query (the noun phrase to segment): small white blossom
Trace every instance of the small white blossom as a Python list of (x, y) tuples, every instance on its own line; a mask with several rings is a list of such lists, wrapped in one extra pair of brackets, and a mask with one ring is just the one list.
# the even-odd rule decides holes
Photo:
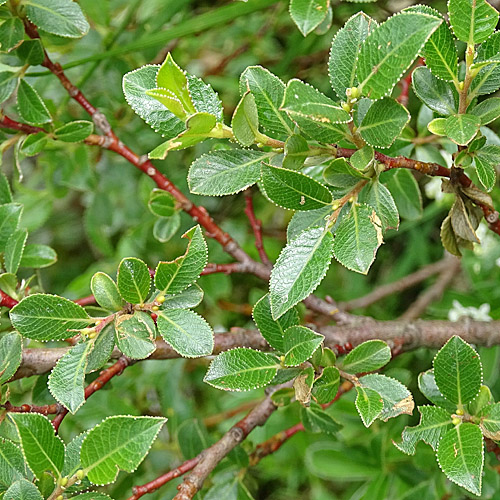
[(451, 321), (457, 321), (462, 318), (467, 317), (479, 321), (491, 321), (492, 318), (489, 316), (490, 310), (490, 304), (486, 303), (483, 304), (478, 308), (471, 306), (466, 307), (462, 305), (458, 300), (454, 300), (452, 309), (448, 313), (448, 319)]

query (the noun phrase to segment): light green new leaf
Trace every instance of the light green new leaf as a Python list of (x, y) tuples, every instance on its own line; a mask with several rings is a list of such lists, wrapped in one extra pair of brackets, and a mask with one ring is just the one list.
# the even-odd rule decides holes
[(26, 462), (19, 447), (12, 442), (4, 438), (0, 438), (0, 492), (7, 490), (15, 481), (20, 480), (27, 476), (27, 471)]
[(153, 189), (150, 194), (148, 202), (148, 207), (153, 214), (159, 217), (169, 217), (173, 215), (176, 211), (176, 201), (174, 197), (163, 189)]
[(384, 421), (402, 414), (412, 414), (414, 407), (414, 403), (412, 395), (405, 386), (395, 379), (379, 374), (370, 374), (358, 379), (363, 387), (371, 389), (377, 392), (382, 397), (383, 403), (383, 408), (380, 414), (379, 418)]
[(137, 310), (133, 315), (127, 314), (115, 317), (115, 337), (117, 346), (123, 354), (133, 359), (145, 359), (155, 350), (156, 346), (154, 342), (156, 330), (154, 322), (149, 314)]
[(110, 276), (102, 272), (96, 272), (91, 279), (91, 289), (97, 303), (102, 307), (110, 311), (117, 311), (122, 309), (123, 305), (123, 300), (121, 297), (116, 284)]
[(141, 416), (137, 417), (129, 416), (112, 416), (107, 418), (100, 424), (90, 430), (83, 441), (81, 449), (81, 463), (85, 473), (91, 482), (98, 485), (109, 484), (115, 480), (120, 469), (130, 473), (134, 471), (144, 459), (157, 435), (166, 421), (166, 418)]
[(437, 453), (437, 459), (441, 469), (450, 480), (474, 494), (479, 496), (481, 494), (482, 476), (484, 460), (484, 452), (483, 437), (481, 431), (477, 425), (470, 423), (463, 423), (448, 431), (443, 437), (439, 443)]
[(456, 405), (446, 399), (442, 394), (436, 384), (433, 370), (431, 369), (419, 374), (418, 379), (418, 386), (420, 391), (429, 401), (451, 413), (456, 411)]
[(355, 405), (358, 412), (365, 427), (369, 427), (380, 414), (383, 408), (383, 401), (381, 395), (374, 390), (360, 386), (356, 386), (357, 397), (356, 398)]
[(142, 260), (135, 258), (125, 258), (119, 264), (117, 276), (117, 284), (120, 295), (126, 301), (135, 304), (140, 304), (145, 302), (149, 294), (151, 278), (148, 267)]
[(294, 126), (293, 123), (285, 112), (279, 110), (283, 100), (285, 89), (284, 83), (277, 77), (261, 66), (250, 66), (242, 74), (240, 78), (240, 94), (243, 95), (250, 91), (254, 97), (258, 112), (259, 122), (263, 129), (272, 136), (277, 138), (282, 139), (292, 134)]
[(15, 373), (21, 362), (22, 356), (22, 338), (17, 332), (4, 334), (0, 339), (0, 384), (7, 382)]
[(332, 257), (333, 247), (332, 234), (323, 228), (316, 227), (305, 230), (283, 248), (271, 273), (270, 284), (270, 302), (273, 319), (278, 319), (287, 311), (314, 291), (326, 274)]
[(274, 320), (271, 313), (269, 294), (265, 294), (255, 305), (252, 313), (254, 321), (263, 336), (271, 347), (283, 353), (284, 349), (284, 343), (283, 339), (285, 330), (291, 327), (299, 324), (299, 316), (297, 311), (294, 307), (288, 311), (278, 319)]
[(397, 229), (399, 225), (399, 215), (397, 207), (391, 193), (377, 178), (365, 186), (365, 187), (360, 194), (359, 199), (360, 201), (369, 205), (374, 208), (382, 223), (384, 231), (388, 229)]
[(243, 190), (254, 184), (260, 179), (261, 164), (264, 160), (268, 160), (275, 154), (251, 150), (239, 150), (213, 151), (200, 157), (191, 164), (188, 175), (189, 188), (192, 193), (213, 196), (218, 196), (234, 194)]
[(27, 123), (36, 125), (51, 122), (52, 119), (48, 110), (45, 104), (34, 88), (23, 79), (21, 79), (19, 85), (17, 95), (18, 112), (23, 121), (27, 122)]
[(204, 381), (212, 386), (223, 390), (244, 391), (267, 386), (275, 376), (280, 365), (278, 359), (273, 355), (254, 350), (247, 348), (237, 348), (221, 353), (213, 359), (205, 376)]
[[(458, 66), (457, 62), (458, 56), (454, 38), (449, 27), (444, 20), (442, 23), (431, 36), (425, 45), (421, 55), (425, 58), (425, 64), (431, 71), (434, 76), (442, 80), (458, 82)], [(403, 11), (408, 12), (419, 12), (428, 14), (438, 18), (443, 16), (435, 9), (426, 5), (417, 5), (408, 8)]]
[(467, 408), (467, 412), (472, 415), (478, 415), (484, 407), (494, 402), (494, 399), (490, 389), (485, 385), (481, 385), (480, 390), (478, 394), (475, 399), (468, 404)]
[(445, 133), (453, 142), (459, 145), (467, 145), (472, 140), (479, 130), (481, 123), (479, 117), (469, 114), (458, 114), (456, 115), (450, 116), (446, 119), (445, 126)]
[(401, 217), (411, 220), (415, 220), (420, 218), (423, 209), (422, 204), (422, 196), (418, 184), (410, 171), (405, 169), (396, 169), (391, 172), (384, 174), (383, 182), (392, 194), (399, 213)]
[(381, 221), (372, 207), (364, 204), (361, 205), (353, 204), (350, 211), (340, 222), (335, 232), (335, 238), (333, 244), (333, 252), (336, 259), (344, 266), (349, 269), (363, 274), (367, 274), (370, 267), (374, 260), (378, 247), (383, 243), (382, 234)]
[(474, 156), (474, 161), (479, 179), (484, 187), (489, 191), (494, 187), (496, 180), (496, 168), (500, 163), (500, 146), (496, 145), (487, 145), (476, 152)]
[(410, 115), (406, 108), (394, 99), (389, 97), (385, 97), (373, 103), (364, 117), (358, 131), (366, 142), (373, 147), (382, 148), (386, 148), (390, 146), (400, 134), (410, 119)]
[(206, 265), (208, 256), (208, 252), (206, 243), (199, 224), (186, 232), (182, 237), (190, 239), (185, 253), (173, 261), (165, 262), (162, 261), (158, 263), (155, 273), (154, 283), (156, 288), (165, 294), (175, 294), (179, 293), (195, 282), (198, 278)]
[(2, 498), (4, 500), (43, 500), (43, 497), (40, 492), (38, 488), (31, 482), (25, 479), (20, 479), (12, 484), (4, 494)]
[(384, 342), (380, 340), (371, 340), (363, 343), (354, 348), (344, 359), (342, 365), (342, 369), (349, 373), (356, 374), (356, 373), (373, 371), (383, 367), (391, 360), (391, 351), (388, 345)]
[(483, 101), (476, 106), (471, 110), (469, 114), (479, 117), (482, 126), (490, 123), (500, 117), (500, 97), (493, 97)]
[(76, 345), (69, 350), (65, 355), (60, 358), (50, 374), (48, 382), (48, 388), (53, 397), (73, 414), (85, 403), (84, 386), (88, 355), (94, 347), (94, 342), (87, 341)]
[(41, 478), (44, 472), (49, 471), (53, 473), (56, 477), (60, 477), (64, 461), (65, 447), (61, 439), (55, 433), (53, 426), (48, 418), (38, 413), (9, 413), (9, 418), (13, 421), (16, 426), (24, 456), (31, 470), (37, 479)]
[(21, 267), (40, 268), (48, 267), (57, 261), (57, 255), (54, 249), (46, 245), (40, 244), (27, 244), (24, 249), (20, 264)]
[(68, 123), (57, 129), (54, 132), (55, 137), (59, 140), (65, 142), (81, 142), (90, 135), (93, 131), (93, 122), (83, 120), (79, 120)]
[(340, 377), (338, 369), (334, 366), (326, 366), (323, 370), (321, 376), (316, 379), (314, 383), (312, 393), (315, 400), (320, 404), (325, 404), (333, 400), (337, 394), (340, 381)]
[(455, 34), (458, 39), (472, 45), (484, 42), (494, 31), (498, 21), (499, 15), (495, 8), (490, 5), (486, 0), (449, 0), (448, 5), (449, 16), (451, 25)]
[(285, 331), (283, 340), (285, 357), (284, 362), (285, 366), (297, 366), (309, 359), (324, 340), (324, 336), (315, 332), (312, 330), (303, 326), (291, 326)]
[(19, 267), (23, 254), (28, 233), (26, 229), (17, 229), (9, 238), (5, 246), (4, 258), (5, 268), (6, 272), (15, 274)]
[(478, 416), (480, 417), (480, 427), (484, 436), (491, 439), (495, 441), (500, 441), (500, 403), (495, 403), (493, 404), (489, 404), (483, 407)]
[(418, 409), (421, 415), (420, 423), (416, 426), (412, 427), (407, 426), (403, 431), (402, 436), (402, 443), (397, 443), (393, 442), (396, 447), (401, 451), (409, 455), (414, 455), (416, 451), (416, 446), (418, 442), (422, 440), (429, 445), (436, 451), (439, 443), (442, 438), (450, 428), (452, 424), (450, 414), (445, 410), (436, 406), (419, 406)]
[(7, 203), (0, 206), (0, 252), (4, 251), (8, 240), (13, 233), (17, 230), (23, 210), (23, 205), (15, 203)]
[(0, 27), (0, 47), (2, 52), (7, 52), (20, 42), (24, 37), (24, 28), (23, 23), (19, 17), (11, 17), (10, 19), (6, 19)]
[(300, 418), (305, 430), (309, 432), (318, 433), (335, 434), (343, 427), (335, 421), (330, 415), (323, 410), (319, 404), (315, 403), (312, 403), (308, 406), (301, 406), (300, 411)]
[(180, 216), (178, 212), (170, 217), (166, 218), (158, 218), (155, 222), (153, 228), (153, 234), (154, 238), (163, 243), (168, 241), (175, 235), (178, 230), (180, 226)]
[(328, 66), (331, 85), (336, 94), (342, 101), (346, 101), (346, 90), (358, 85), (358, 81), (356, 77), (356, 72), (359, 52), (364, 41), (370, 32), (378, 23), (362, 12), (360, 12), (350, 18), (340, 30), (336, 34), (332, 42), (330, 53)]
[(418, 98), (427, 106), (431, 109), (442, 115), (448, 116), (456, 113), (458, 108), (458, 95), (456, 89), (449, 83), (438, 78), (426, 67), (418, 67), (413, 71), (412, 76), (413, 89)]
[(14, 327), (25, 337), (37, 340), (61, 340), (73, 336), (75, 331), (87, 327), (89, 324), (94, 322), (82, 307), (69, 300), (59, 296), (42, 294), (34, 294), (24, 298), (9, 313), (11, 321)]
[(432, 34), (442, 22), (443, 20), (426, 14), (402, 12), (391, 17), (386, 21), (372, 30), (362, 45), (359, 55), (357, 66), (357, 77), (360, 83), (360, 87), (364, 95), (373, 99), (378, 99), (390, 93), (397, 82), (416, 58), (424, 45)]
[(317, 209), (332, 203), (332, 196), (329, 190), (319, 182), (306, 175), (296, 171), (273, 166), (265, 163), (261, 167), (261, 172), (262, 180), (261, 187), (268, 198), (277, 205), (284, 208), (301, 211)]
[(482, 381), (482, 371), (481, 362), (478, 353), (467, 343), (457, 336), (453, 336), (440, 350), (436, 355), (433, 361), (435, 381), (440, 391), (445, 398), (457, 405), (462, 406), (468, 403), (478, 394)]
[(63, 37), (72, 38), (79, 38), (86, 34), (89, 29), (89, 25), (78, 3), (71, 0), (28, 0), (25, 2), (26, 8), (26, 15), (31, 22), (46, 32)]
[(158, 331), (162, 336), (173, 348), (176, 351), (184, 357), (198, 357), (210, 355), (214, 347), (214, 337), (212, 329), (203, 317), (192, 311), (184, 309), (173, 309), (171, 310), (160, 310), (157, 314), (157, 321)]
[(290, 12), (290, 16), (301, 32), (303, 36), (307, 36), (312, 31), (323, 21), (328, 12), (329, 0), (291, 0), (289, 8)]
[(248, 91), (243, 95), (234, 112), (231, 123), (231, 127), (235, 138), (242, 146), (249, 146), (256, 142), (256, 137), (258, 133), (259, 122), (257, 106), (256, 105), (254, 96)]

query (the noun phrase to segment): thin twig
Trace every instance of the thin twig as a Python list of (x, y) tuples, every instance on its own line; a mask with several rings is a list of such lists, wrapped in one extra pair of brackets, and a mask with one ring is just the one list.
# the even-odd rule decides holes
[(255, 246), (258, 252), (261, 262), (268, 267), (272, 267), (272, 264), (264, 248), (262, 234), (262, 225), (261, 221), (256, 218), (254, 210), (253, 201), (253, 197), (252, 190), (248, 189), (245, 193), (245, 213), (248, 218), (254, 234), (255, 240)]
[(18, 301), (7, 294), (0, 290), (0, 307), (2, 307), (13, 308), (18, 302)]

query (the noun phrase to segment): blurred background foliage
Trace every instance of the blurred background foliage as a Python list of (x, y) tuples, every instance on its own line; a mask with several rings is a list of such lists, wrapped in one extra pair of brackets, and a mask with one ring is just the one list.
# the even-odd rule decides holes
[[(326, 66), (332, 37), (350, 16), (361, 10), (380, 21), (412, 3), (407, 1), (381, 1), (374, 3), (332, 2), (332, 22), (304, 38), (290, 20), (287, 1), (267, 2), (267, 7), (238, 17), (240, 2), (181, 0), (79, 0), (92, 28), (88, 34), (76, 42), (45, 34), (41, 36), (53, 60), (68, 66), (67, 75), (107, 117), (122, 141), (143, 155), (162, 141), (126, 104), (121, 88), (122, 76), (143, 64), (160, 63), (170, 50), (179, 65), (214, 86), (223, 101), (227, 121), (239, 99), (237, 79), (248, 65), (261, 64), (285, 80), (298, 76), (332, 97)], [(77, 144), (51, 143), (35, 158), (17, 158), (16, 150), (4, 141), (2, 169), (14, 183), (15, 200), (25, 204), (23, 223), (30, 231), (30, 243), (46, 243), (58, 252), (58, 263), (37, 273), (42, 290), (75, 299), (90, 294), (90, 277), (98, 270), (112, 274), (123, 257), (138, 256), (154, 267), (159, 259), (168, 260), (184, 252), (185, 243), (179, 236), (194, 223), (185, 213), (175, 236), (163, 244), (153, 236), (155, 218), (146, 205), (153, 182), (115, 154)], [(298, 433), (277, 452), (247, 470), (246, 454), (237, 449), (217, 469), (209, 488), (229, 474), (241, 473), (248, 490), (257, 499), (379, 499), (466, 498), (462, 490), (450, 484), (438, 470), (430, 448), (420, 444), (416, 457), (406, 457), (393, 446), (405, 424), (416, 423), (416, 417), (403, 417), (365, 429), (355, 411), (352, 394), (345, 395), (328, 410), (344, 427), (337, 437)], [(220, 436), (239, 416), (214, 423), (206, 418), (262, 397), (263, 391), (227, 394), (202, 383), (208, 360), (173, 360), (139, 362), (88, 400), (75, 417), (67, 417), (60, 432), (66, 440), (112, 414), (165, 415), (170, 419), (150, 454), (134, 475), (121, 473), (116, 483), (105, 490), (115, 499), (128, 498), (133, 485), (142, 484), (191, 457)], [(340, 302), (364, 295), (380, 285), (394, 281), (444, 256), (438, 231), (452, 201), (439, 195), (439, 181), (416, 177), (422, 188), (424, 211), (420, 220), (402, 222), (399, 231), (390, 231), (368, 276), (352, 273), (335, 262), (317, 292), (322, 297), (329, 295)], [(500, 320), (500, 245), (497, 237), (482, 229), (482, 245), (464, 255), (462, 270), (440, 300), (428, 307), (425, 318), (447, 319), (450, 311), (474, 313)], [(252, 327), (251, 308), (266, 290), (266, 284), (252, 276), (215, 274), (199, 279), (206, 297), (198, 309), (218, 332), (237, 326)], [(206, 198), (190, 195), (192, 200), (206, 207), (218, 223), (236, 239), (250, 255), (258, 259), (250, 226), (244, 214), (244, 195), (227, 198)], [(80, 107), (68, 99), (56, 79), (38, 65), (28, 70), (29, 81), (46, 100), (59, 125), (85, 117)], [(256, 214), (263, 222), (266, 249), (273, 261), (286, 241), (286, 226), (291, 214), (255, 195)], [(410, 386), (417, 403), (424, 403), (416, 383), (418, 373), (431, 367), (433, 352), (423, 349), (396, 357), (386, 372)], [(217, 145), (214, 139), (186, 151), (173, 152), (155, 165), (187, 194), (186, 174), (192, 159)], [(356, 312), (380, 319), (397, 319), (433, 279)], [(54, 402), (47, 389), (45, 376), (10, 383), (12, 404), (30, 402), (41, 404)], [(297, 403), (274, 414), (265, 428), (256, 430), (241, 447), (250, 453), (254, 445), (299, 421)], [(498, 348), (481, 349), (485, 379), (497, 399), (500, 395)], [(446, 156), (433, 145), (420, 146), (416, 152), (408, 141), (390, 152), (445, 163)], [(488, 455), (483, 498), (500, 498), (498, 468), (494, 458)], [(412, 116), (409, 135), (426, 134), (418, 125), (420, 103), (410, 91), (409, 106)], [(209, 242), (209, 262), (229, 261), (216, 242)], [(174, 495), (176, 480), (148, 497), (160, 500)], [(234, 20), (218, 24), (219, 9), (234, 4)], [(2, 55), (2, 63), (16, 65), (15, 52)], [(447, 9), (444, 1), (425, 2), (442, 11)], [(206, 488), (197, 498), (218, 497), (216, 487), (211, 497)], [(6, 102), (5, 111), (15, 116), (14, 106)], [(498, 122), (490, 127), (498, 132)], [(18, 168), (24, 177), (20, 183)]]

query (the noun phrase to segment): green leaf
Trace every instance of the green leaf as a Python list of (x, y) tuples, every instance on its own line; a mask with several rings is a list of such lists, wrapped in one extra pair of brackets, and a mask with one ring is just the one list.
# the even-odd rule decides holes
[(345, 23), (344, 27), (338, 30), (332, 42), (330, 53), (328, 66), (331, 85), (336, 94), (342, 101), (346, 101), (346, 90), (358, 85), (356, 74), (359, 52), (364, 41), (370, 32), (378, 24), (363, 12), (360, 12), (353, 16)]
[(374, 260), (377, 251), (382, 242), (382, 235), (381, 222), (373, 208), (366, 205), (361, 205), (353, 204), (350, 211), (340, 222), (336, 230), (333, 245), (333, 253), (336, 259), (344, 266), (349, 269), (363, 274), (367, 274), (370, 267)]
[(241, 191), (254, 184), (260, 179), (261, 164), (263, 160), (268, 160), (275, 154), (242, 149), (238, 150), (216, 151), (203, 155), (192, 163), (188, 175), (188, 182), (191, 193), (213, 196), (218, 196), (234, 194)]
[(154, 98), (145, 93), (156, 86), (156, 76), (159, 69), (158, 65), (147, 65), (124, 75), (123, 80), (123, 92), (128, 103), (135, 112), (148, 124), (157, 132), (161, 133), (162, 137), (173, 138), (182, 132), (185, 128), (184, 122), (178, 118), (172, 113), (162, 104)]
[(436, 355), (433, 362), (434, 370), (434, 374), (437, 386), (446, 399), (454, 403), (460, 407), (468, 403), (478, 394), (482, 381), (482, 371), (481, 362), (479, 356), (475, 350), (458, 336), (452, 336)]
[(97, 303), (106, 310), (113, 311), (118, 311), (122, 309), (123, 305), (123, 301), (120, 295), (116, 284), (111, 277), (102, 272), (96, 272), (91, 279), (91, 289)]
[(246, 92), (242, 97), (235, 110), (232, 117), (231, 126), (234, 136), (239, 143), (243, 146), (249, 146), (256, 142), (256, 138), (258, 134), (259, 121), (257, 108), (253, 94)]
[(399, 213), (401, 217), (411, 220), (415, 220), (421, 217), (422, 211), (422, 198), (418, 184), (410, 171), (403, 169), (396, 169), (395, 171), (384, 174), (385, 178), (384, 183), (391, 193), (395, 202)]
[(270, 346), (278, 351), (282, 352), (285, 350), (284, 345), (284, 334), (286, 329), (299, 324), (299, 316), (297, 310), (293, 308), (289, 310), (282, 316), (278, 319), (274, 320), (271, 313), (269, 294), (265, 294), (254, 306), (252, 315), (255, 322), (262, 335)]
[(90, 430), (82, 443), (81, 454), (81, 462), (85, 473), (93, 484), (103, 485), (114, 482), (120, 469), (130, 473), (134, 471), (144, 459), (156, 437), (167, 419), (158, 417), (141, 416), (137, 417), (127, 416), (112, 416), (107, 418), (100, 424)]
[(439, 443), (437, 454), (437, 458), (441, 469), (450, 480), (474, 494), (479, 496), (481, 492), (482, 475), (484, 459), (483, 438), (481, 431), (477, 425), (470, 423), (463, 423), (448, 431), (443, 437)]
[(478, 396), (472, 401), (468, 405), (468, 413), (472, 415), (476, 415), (480, 413), (483, 408), (488, 405), (494, 401), (490, 388), (484, 385), (481, 385), (480, 390)]
[(17, 287), (18, 289), (18, 283), (16, 275), (8, 273), (0, 274), (0, 289), (9, 295), (16, 297), (18, 292)]
[(88, 341), (76, 345), (69, 350), (65, 355), (60, 358), (49, 376), (48, 385), (49, 390), (53, 397), (73, 414), (83, 405), (85, 401), (84, 386), (88, 355), (94, 346), (93, 342)]
[(390, 93), (397, 82), (413, 62), (428, 39), (441, 23), (442, 19), (424, 14), (403, 12), (390, 17), (387, 21), (373, 29), (364, 42), (360, 51), (357, 66), (357, 78), (361, 82), (359, 86), (364, 95), (373, 99), (378, 99)]
[(496, 180), (496, 167), (500, 162), (500, 146), (494, 145), (488, 145), (475, 152), (474, 161), (479, 179), (483, 186), (489, 191), (494, 187)]
[[(458, 56), (454, 38), (449, 27), (444, 20), (442, 23), (431, 36), (425, 45), (421, 55), (425, 58), (426, 66), (430, 69), (433, 75), (441, 80), (458, 82), (458, 67), (457, 60)], [(425, 5), (417, 5), (405, 9), (405, 12), (419, 12), (429, 14), (435, 17), (443, 17), (437, 10)]]
[(19, 85), (17, 93), (18, 112), (22, 120), (30, 124), (43, 124), (53, 121), (46, 106), (42, 99), (40, 97), (35, 89), (23, 79), (21, 79)]
[(173, 261), (165, 262), (159, 262), (155, 272), (154, 282), (156, 288), (166, 294), (176, 294), (182, 291), (195, 282), (198, 278), (206, 265), (208, 256), (208, 252), (206, 243), (199, 224), (186, 232), (182, 237), (190, 239), (185, 254), (177, 258)]
[(360, 386), (356, 386), (357, 397), (356, 398), (355, 405), (358, 412), (365, 427), (369, 427), (380, 414), (383, 408), (383, 401), (381, 395), (374, 390)]
[(156, 348), (154, 341), (156, 334), (156, 329), (155, 324), (150, 315), (144, 312), (137, 311), (133, 314), (126, 314), (115, 317), (115, 337), (117, 346), (123, 354), (133, 359), (146, 359)]
[(169, 217), (173, 215), (176, 211), (176, 201), (174, 197), (163, 189), (153, 189), (150, 194), (148, 202), (148, 207), (153, 214), (159, 217)]
[(11, 96), (15, 89), (17, 85), (18, 75), (14, 72), (8, 71), (0, 72), (0, 103), (5, 101)]
[(326, 366), (323, 370), (321, 376), (316, 379), (314, 383), (312, 393), (316, 401), (320, 404), (326, 404), (333, 400), (337, 394), (340, 381), (340, 377), (338, 369), (334, 366)]
[(382, 397), (383, 403), (383, 408), (379, 418), (384, 421), (402, 414), (412, 414), (414, 407), (414, 403), (412, 395), (405, 386), (395, 379), (379, 374), (369, 374), (359, 379), (359, 382), (365, 387), (377, 392)]
[(4, 334), (0, 339), (0, 384), (7, 382), (16, 372), (21, 363), (22, 355), (22, 338), (17, 332)]
[(55, 433), (53, 426), (48, 418), (38, 413), (9, 413), (9, 417), (14, 423), (18, 432), (24, 456), (31, 470), (37, 479), (41, 478), (44, 472), (48, 471), (53, 472), (56, 477), (60, 477), (64, 461), (65, 448), (63, 442)]
[(29, 156), (33, 156), (41, 152), (45, 147), (48, 141), (47, 133), (43, 132), (38, 133), (27, 136), (25, 140), (22, 142), (21, 151), (24, 155)]
[(472, 140), (479, 130), (481, 124), (479, 118), (471, 114), (459, 114), (457, 115), (450, 116), (446, 119), (445, 126), (445, 133), (453, 142), (459, 145), (467, 145)]
[(484, 0), (449, 0), (448, 5), (450, 23), (455, 34), (458, 39), (472, 45), (483, 42), (493, 33), (497, 24), (499, 15), (495, 8), (494, 8)]
[(309, 359), (321, 344), (324, 340), (324, 336), (315, 332), (312, 330), (303, 326), (291, 326), (285, 331), (283, 340), (285, 357), (283, 365), (291, 367), (300, 365)]
[(156, 314), (158, 315), (157, 322), (158, 330), (164, 339), (180, 354), (184, 357), (198, 357), (210, 355), (214, 347), (214, 341), (212, 329), (205, 319), (193, 311), (182, 309), (173, 309), (171, 310), (161, 310)]
[(174, 295), (165, 295), (165, 301), (160, 308), (164, 309), (182, 309), (193, 308), (200, 304), (203, 299), (204, 293), (202, 289), (196, 284), (191, 286), (179, 293)]
[(456, 411), (456, 406), (445, 398), (440, 391), (436, 384), (434, 375), (434, 371), (432, 369), (421, 373), (418, 378), (418, 384), (420, 392), (430, 401), (434, 404), (446, 410), (451, 413)]
[(55, 295), (35, 294), (26, 297), (17, 304), (10, 312), (10, 318), (14, 327), (25, 337), (37, 340), (60, 340), (73, 336), (72, 331), (81, 329), (94, 322), (82, 307), (67, 299)]
[(121, 296), (125, 301), (135, 304), (140, 304), (145, 302), (149, 294), (151, 279), (147, 265), (141, 260), (136, 258), (125, 258), (120, 263), (118, 268), (117, 281), (118, 289)]
[(493, 97), (483, 101), (476, 106), (471, 110), (470, 109), (470, 114), (477, 116), (480, 120), (482, 126), (490, 123), (500, 117), (500, 97)]
[(224, 390), (244, 391), (267, 386), (275, 376), (279, 367), (279, 360), (273, 355), (246, 348), (237, 348), (223, 352), (213, 359), (205, 376), (204, 381), (214, 387)]
[(21, 479), (12, 484), (7, 491), (3, 494), (3, 500), (43, 500), (43, 497), (37, 487), (32, 483), (25, 479)]
[(185, 149), (205, 140), (209, 137), (211, 132), (216, 125), (216, 117), (210, 113), (200, 112), (192, 115), (187, 119), (186, 124), (187, 129), (177, 136), (161, 144), (151, 151), (148, 156), (152, 159), (165, 159), (169, 151)]
[(500, 403), (495, 403), (493, 404), (489, 404), (483, 407), (478, 416), (480, 417), (480, 427), (482, 432), (484, 436), (495, 441), (500, 441)]
[(348, 161), (344, 158), (336, 158), (328, 163), (326, 167), (323, 171), (323, 179), (330, 185), (339, 188), (352, 189), (360, 180), (365, 178), (363, 174), (358, 170), (350, 165)]
[(12, 200), (12, 195), (9, 183), (4, 173), (0, 171), (0, 206), (6, 204), (12, 203), (13, 199)]
[(306, 139), (297, 134), (292, 134), (286, 141), (284, 151), (284, 156), (282, 166), (285, 168), (292, 170), (299, 170), (303, 165), (305, 160), (309, 155), (309, 147)]
[(413, 89), (418, 98), (427, 106), (431, 109), (442, 115), (448, 116), (456, 113), (458, 108), (458, 95), (454, 87), (449, 83), (439, 79), (425, 67), (417, 67), (412, 74), (412, 79)]
[[(483, 95), (492, 93), (500, 88), (500, 66), (495, 64), (489, 64), (482, 68), (472, 81), (469, 92), (469, 102), (477, 95)], [(476, 64), (498, 58), (498, 54), (500, 51), (500, 32), (495, 32), (483, 43), (478, 47), (474, 64)]]
[(331, 233), (322, 228), (312, 228), (306, 230), (285, 246), (281, 252), (271, 273), (270, 284), (270, 301), (273, 319), (278, 319), (287, 311), (314, 291), (326, 274), (332, 257), (333, 245)]
[(66, 142), (81, 142), (90, 135), (93, 131), (93, 123), (89, 121), (82, 120), (78, 120), (66, 124), (59, 128), (54, 131), (55, 138), (61, 141)]
[(332, 196), (329, 190), (317, 181), (306, 175), (296, 171), (273, 166), (269, 164), (264, 163), (261, 168), (262, 182), (261, 186), (269, 199), (277, 205), (284, 208), (295, 210), (312, 210), (317, 209), (332, 203)]
[(0, 438), (0, 493), (8, 489), (15, 481), (20, 480), (27, 476), (26, 462), (20, 449), (12, 442), (4, 438)]
[(15, 51), (16, 56), (22, 61), (26, 64), (33, 65), (38, 65), (42, 63), (44, 59), (44, 50), (41, 42), (38, 38), (34, 40), (24, 40), (23, 42)]
[(21, 267), (40, 268), (48, 267), (57, 261), (57, 254), (52, 248), (46, 245), (38, 244), (27, 244), (24, 249), (20, 264)]
[(300, 418), (305, 430), (309, 432), (318, 433), (335, 434), (343, 427), (336, 422), (330, 415), (323, 410), (319, 404), (312, 403), (307, 407), (302, 406), (300, 409)]
[(427, 125), (427, 127), (428, 131), (435, 135), (444, 136), (446, 135), (445, 128), (446, 123), (446, 119), (444, 118), (438, 118), (431, 120)]
[(348, 353), (342, 364), (342, 369), (349, 373), (356, 374), (356, 373), (373, 371), (383, 367), (391, 360), (391, 351), (388, 345), (384, 342), (380, 340), (371, 340), (363, 343), (354, 348), (350, 353)]
[(63, 37), (74, 38), (79, 38), (86, 34), (89, 29), (89, 25), (79, 5), (71, 0), (28, 0), (25, 2), (26, 8), (26, 14), (29, 20), (44, 31)]
[(400, 134), (410, 119), (410, 115), (406, 108), (395, 100), (389, 97), (385, 97), (375, 102), (371, 106), (363, 119), (358, 131), (366, 142), (373, 147), (382, 148), (386, 148), (390, 146)]
[(160, 218), (156, 220), (153, 229), (153, 236), (159, 241), (163, 243), (169, 241), (176, 233), (180, 226), (180, 216), (177, 211), (173, 216), (166, 218)]
[(115, 343), (115, 330), (113, 324), (109, 324), (104, 329), (100, 331), (97, 337), (93, 341), (94, 347), (88, 355), (87, 361), (86, 374), (91, 373), (102, 368), (106, 362), (110, 359)]
[(23, 205), (15, 203), (7, 203), (0, 206), (0, 252), (5, 251), (6, 244), (10, 236), (17, 230), (23, 210)]
[(4, 256), (5, 270), (9, 273), (15, 274), (19, 268), (28, 234), (26, 229), (18, 229), (10, 236), (6, 243)]
[(324, 227), (328, 218), (332, 211), (331, 205), (327, 205), (319, 209), (307, 211), (299, 211), (295, 212), (287, 228), (287, 241), (290, 242), (300, 235), (304, 231), (316, 227)]
[(443, 221), (441, 226), (440, 233), (440, 237), (444, 248), (450, 253), (458, 257), (462, 256), (457, 237), (453, 229), (451, 221), (451, 215), (448, 215)]
[[(351, 156), (350, 161), (353, 167), (359, 171), (363, 171), (369, 167), (373, 163), (374, 159), (374, 150), (370, 145), (365, 145), (363, 148), (359, 149)], [(363, 117), (362, 121), (366, 115), (366, 112)]]
[(249, 91), (254, 97), (258, 112), (259, 122), (263, 129), (272, 136), (280, 139), (288, 136), (293, 133), (293, 123), (284, 112), (279, 109), (282, 103), (285, 91), (285, 85), (280, 79), (261, 66), (250, 66), (242, 74), (240, 78), (240, 94), (243, 95)]
[(399, 213), (394, 200), (390, 192), (377, 178), (365, 186), (365, 187), (360, 194), (360, 201), (369, 205), (374, 208), (382, 223), (384, 231), (388, 229), (398, 229), (399, 223)]
[(416, 426), (412, 427), (407, 426), (403, 431), (402, 436), (402, 443), (397, 443), (393, 442), (399, 450), (409, 455), (414, 455), (416, 451), (416, 446), (418, 442), (422, 440), (429, 445), (436, 451), (441, 439), (450, 428), (452, 424), (450, 414), (445, 410), (441, 408), (433, 406), (419, 406), (418, 409), (421, 415), (420, 423)]
[(20, 42), (24, 37), (24, 27), (22, 22), (20, 18), (16, 17), (12, 17), (4, 21), (0, 28), (0, 44), (2, 52), (7, 52)]
[(289, 9), (291, 18), (305, 37), (316, 28), (323, 20), (327, 14), (329, 4), (329, 0), (291, 0)]

